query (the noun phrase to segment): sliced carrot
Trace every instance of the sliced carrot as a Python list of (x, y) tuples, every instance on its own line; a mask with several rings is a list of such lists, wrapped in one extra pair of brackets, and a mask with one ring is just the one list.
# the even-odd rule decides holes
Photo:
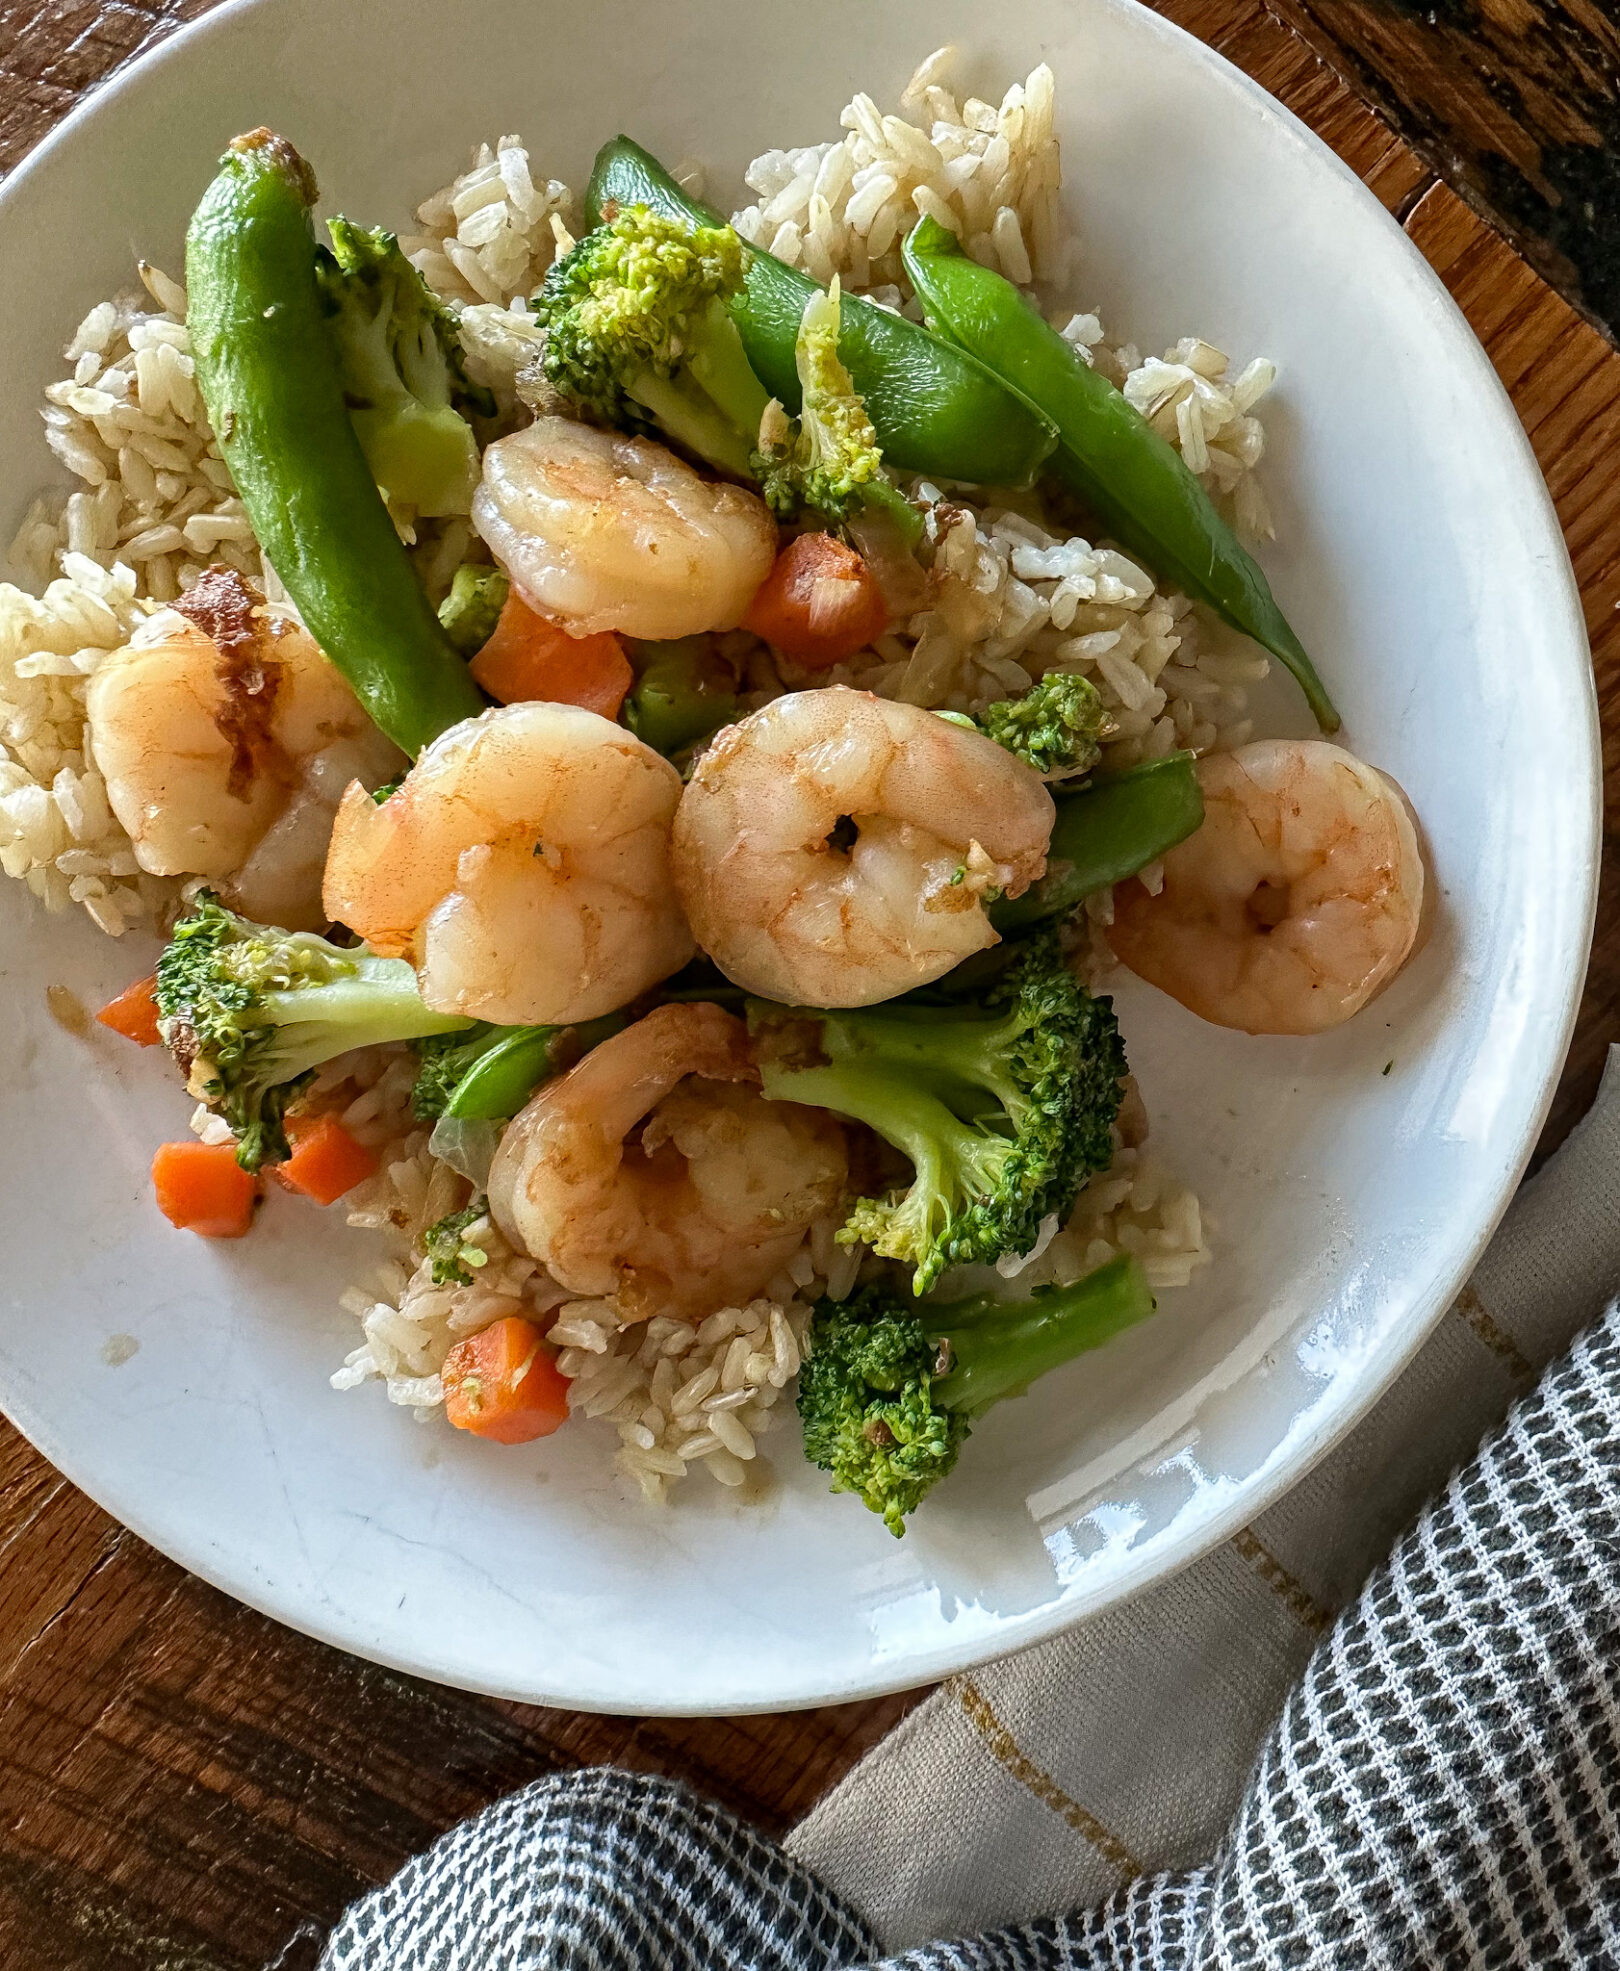
[(540, 700), (574, 704), (614, 720), (634, 677), (619, 637), (610, 631), (576, 638), (532, 609), (511, 589), (494, 631), (470, 665), (472, 678), (485, 692), (503, 704)]
[(381, 1161), (376, 1152), (356, 1139), (330, 1114), (311, 1118), (289, 1117), (286, 1128), (293, 1155), (272, 1169), (273, 1176), (289, 1190), (309, 1197), (322, 1206), (330, 1205), (377, 1172)]
[(135, 982), (101, 1009), (96, 1018), (99, 1023), (144, 1047), (162, 1044), (155, 998), (156, 974)]
[(158, 1207), (173, 1225), (213, 1239), (241, 1238), (250, 1229), (258, 1187), (255, 1177), (238, 1165), (234, 1146), (185, 1141), (160, 1145), (152, 1160), (152, 1176)]
[(742, 625), (809, 670), (831, 668), (872, 642), (886, 627), (890, 616), (882, 589), (862, 556), (830, 535), (810, 533), (795, 537), (779, 554), (771, 570), (750, 604)]
[(453, 1347), (442, 1370), (447, 1418), (456, 1427), (501, 1443), (517, 1444), (551, 1434), (566, 1421), (568, 1380), (560, 1374), (545, 1347), (540, 1328), (525, 1318), (509, 1315)]

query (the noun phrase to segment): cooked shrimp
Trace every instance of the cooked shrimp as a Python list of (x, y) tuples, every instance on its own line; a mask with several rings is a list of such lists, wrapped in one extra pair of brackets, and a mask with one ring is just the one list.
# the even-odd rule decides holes
[(321, 866), (339, 798), (351, 779), (379, 785), (399, 770), (404, 757), (374, 726), (347, 683), (297, 621), (271, 610), (234, 570), (218, 566), (208, 571), (175, 609), (156, 613), (92, 675), (87, 692), (89, 742), (113, 811), (130, 837), (137, 862), (150, 874), (209, 877), (246, 914), (297, 930), (321, 925)]
[(1036, 773), (990, 739), (926, 711), (841, 686), (781, 696), (722, 733), (697, 764), (675, 820), (675, 878), (699, 944), (733, 981), (767, 998), (824, 1007), (871, 1005), (939, 977), (970, 955), (999, 941), (983, 907), (990, 891), (1016, 897), (1043, 873), (1055, 807)]
[(531, 701), (494, 709), (449, 729), (424, 750), (398, 790), (380, 807), (360, 784), (349, 786), (338, 812), (324, 877), (326, 911), (384, 955), (410, 957), (429, 1008), (509, 1024), (573, 1022), (613, 1011), (688, 961), (694, 948), (670, 879), (670, 827), (681, 789), (677, 770), (634, 735), (593, 712), (557, 702)]
[(1257, 1034), (1311, 1034), (1347, 1021), (1388, 984), (1412, 951), (1422, 917), (1425, 877), (1420, 843), (1403, 794), (1384, 775), (1333, 744), (1310, 740), (1257, 742), (1198, 762), (1206, 812), (1202, 827), (1165, 857), (1163, 889), (1155, 897), (1133, 882), (1118, 891), (1109, 941), (1125, 965), (1209, 1022)]
[(524, 429), (487, 447), (473, 510), (477, 529), (531, 606), (577, 635), (613, 630), (651, 641), (735, 628), (775, 560), (776, 526), (760, 498), (733, 484), (707, 481), (667, 449), (648, 439), (606, 432), (557, 416), (542, 416)]
[(659, 1313), (694, 1318), (759, 1294), (800, 1245), (807, 1228), (839, 1203), (847, 1170), (842, 1131), (824, 1112), (765, 1100), (754, 1085), (744, 1025), (716, 1005), (665, 1004), (597, 1047), (565, 1075), (542, 1088), (504, 1133), (489, 1176), (491, 1213), (505, 1235), (539, 1261), (572, 1294), (615, 1297), (622, 1312), (635, 1320)]

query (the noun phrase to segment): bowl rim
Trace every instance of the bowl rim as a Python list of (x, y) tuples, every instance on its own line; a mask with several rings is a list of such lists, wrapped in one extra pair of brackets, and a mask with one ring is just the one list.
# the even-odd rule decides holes
[[(1514, 1197), (1552, 1103), (1576, 1023), (1596, 916), (1603, 810), (1601, 725), (1580, 593), (1551, 495), (1507, 391), (1456, 301), (1406, 232), (1367, 186), (1304, 121), (1217, 49), (1137, 0), (1091, 0), (1157, 38), (1171, 60), (1190, 63), (1273, 129), (1294, 155), (1329, 170), (1398, 237), (1407, 279), (1427, 296), (1430, 326), (1468, 381), (1495, 448), (1515, 461), (1525, 532), (1534, 532), (1547, 586), (1548, 638), (1585, 655), (1584, 684), (1572, 699), (1587, 790), (1585, 844), (1571, 924), (1580, 925), (1560, 1003), (1547, 1007), (1544, 1082), (1510, 1148), (1502, 1146), (1490, 1210), (1448, 1268), (1414, 1302), (1404, 1330), (1335, 1380), (1332, 1401), (1298, 1440), (1270, 1453), (1258, 1473), (1223, 1495), (1177, 1512), (1175, 1529), (1117, 1567), (1106, 1583), (1085, 1593), (1063, 1588), (1043, 1607), (1003, 1619), (991, 1648), (974, 1639), (913, 1650), (902, 1664), (807, 1692), (693, 1706), (661, 1703), (657, 1696), (577, 1690), (545, 1695), (528, 1683), (449, 1675), (420, 1652), (393, 1651), (312, 1605), (293, 1606), (198, 1536), (178, 1539), (170, 1527), (156, 1534), (139, 1495), (126, 1499), (117, 1483), (81, 1477), (76, 1457), (20, 1387), (0, 1388), (5, 1414), (41, 1453), (93, 1502), (161, 1553), (237, 1602), (323, 1643), (384, 1667), (493, 1698), (607, 1715), (744, 1716), (869, 1699), (915, 1688), (1031, 1647), (1169, 1580), (1261, 1516), (1353, 1430), (1401, 1376), (1460, 1292)], [(113, 102), (251, 13), (283, 4), (283, 0), (219, 0), (219, 4), (114, 69), (27, 153), (0, 185), (0, 212)]]

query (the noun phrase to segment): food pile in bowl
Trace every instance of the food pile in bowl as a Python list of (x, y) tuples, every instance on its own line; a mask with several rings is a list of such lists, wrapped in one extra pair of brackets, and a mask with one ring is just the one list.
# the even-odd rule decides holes
[[(0, 587), (0, 861), (47, 905), (166, 939), (155, 970), (101, 1012), (105, 1024), (168, 1055), (194, 1106), (190, 1136), (156, 1151), (155, 1202), (178, 1228), (215, 1239), (249, 1235), (267, 1183), (389, 1236), (396, 1256), (343, 1297), (362, 1335), (333, 1378), (506, 1445), (603, 1420), (618, 1430), (620, 1467), (653, 1502), (698, 1467), (747, 1497), (762, 1435), (796, 1406), (805, 1455), (900, 1532), (985, 1410), (1140, 1320), (1210, 1258), (1197, 1198), (1156, 1165), (1106, 977), (1121, 962), (1209, 1022), (1258, 1034), (1314, 1034), (1351, 1018), (1400, 970), (1420, 933), (1425, 867), (1401, 790), (1336, 743), (1333, 702), (1253, 557), (1273, 528), (1257, 476), (1272, 367), (1187, 337), (1159, 359), (1108, 339), (1064, 223), (1047, 67), (992, 104), (953, 93), (947, 49), (922, 64), (892, 115), (857, 95), (835, 140), (757, 158), (730, 222), (707, 202), (701, 170), (613, 137), (578, 197), (507, 136), (419, 208), (415, 235), (313, 216), (317, 164), (269, 129), (237, 137), (194, 213), (182, 285), (143, 261), (143, 290), (91, 308), (46, 399), (46, 441), (80, 487), (35, 501), (13, 552), (36, 591)], [(1295, 678), (1304, 738), (1253, 740), (1246, 697), (1275, 659)]]

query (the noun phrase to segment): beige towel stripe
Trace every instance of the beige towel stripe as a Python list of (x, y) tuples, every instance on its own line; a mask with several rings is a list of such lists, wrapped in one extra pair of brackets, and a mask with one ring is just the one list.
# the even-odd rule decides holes
[(1313, 1634), (1323, 1634), (1333, 1619), (1250, 1529), (1243, 1529), (1231, 1538), (1229, 1545), (1268, 1585), (1304, 1628)]
[(1143, 1865), (1099, 1819), (1062, 1789), (1054, 1779), (1026, 1756), (980, 1689), (969, 1677), (950, 1678), (949, 1687), (990, 1753), (1003, 1769), (1091, 1844), (1103, 1858), (1128, 1878), (1144, 1873)]
[(1473, 1286), (1463, 1288), (1454, 1303), (1455, 1310), (1472, 1329), (1480, 1341), (1503, 1361), (1517, 1380), (1528, 1384), (1535, 1376), (1534, 1368), (1510, 1335), (1489, 1312)]

